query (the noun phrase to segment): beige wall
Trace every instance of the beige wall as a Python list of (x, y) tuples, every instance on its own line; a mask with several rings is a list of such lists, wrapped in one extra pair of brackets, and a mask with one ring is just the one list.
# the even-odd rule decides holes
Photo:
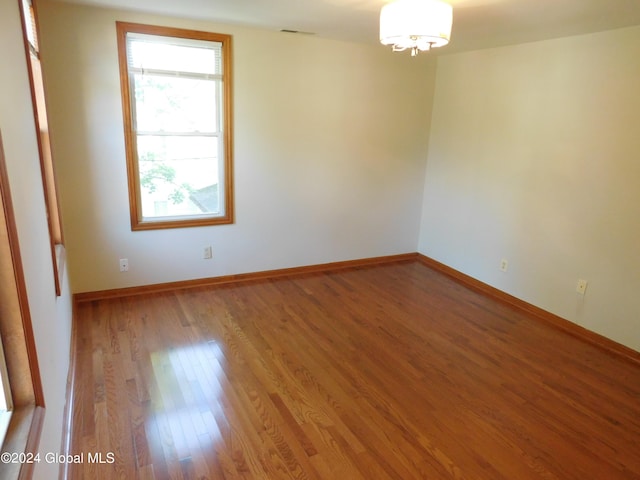
[[(71, 320), (71, 297), (65, 275), (61, 297), (56, 297), (48, 235), (44, 198), (38, 157), (37, 144), (18, 6), (18, 1), (0, 0), (0, 128), (2, 132), (6, 160), (27, 291), (46, 405), (46, 414), (39, 450), (43, 458), (46, 453), (60, 451), (67, 376), (69, 363)], [(58, 465), (42, 462), (35, 465), (34, 479), (52, 479), (58, 477)]]
[[(69, 256), (76, 292), (413, 251), (419, 239), (419, 251), (490, 284), (639, 350), (640, 231), (640, 137), (637, 133), (640, 122), (640, 28), (632, 28), (598, 34), (440, 57), (426, 176), (424, 166), (435, 64), (371, 47), (184, 20), (173, 20), (41, 2), (45, 65)], [(237, 224), (224, 227), (132, 233), (129, 226), (114, 26), (116, 19), (220, 30), (235, 35), (236, 180)], [(65, 278), (62, 297), (55, 298), (36, 143), (16, 1), (2, 0), (0, 10), (0, 118), (47, 407), (40, 452), (59, 452), (71, 325), (70, 291)], [(56, 478), (57, 465), (37, 464), (34, 478)], [(117, 272), (117, 258), (128, 256), (132, 270), (125, 276)], [(590, 280), (584, 298), (573, 291), (578, 276)], [(204, 245), (213, 245), (215, 258), (209, 262), (200, 259)], [(511, 262), (506, 275), (497, 270), (502, 256)]]
[[(438, 64), (419, 251), (498, 288), (640, 351), (640, 120), (640, 26), (601, 33), (440, 57)], [(585, 297), (574, 292), (578, 277), (589, 281)], [(502, 257), (509, 259), (509, 272), (501, 273), (498, 267)]]
[[(61, 195), (73, 292), (83, 292), (402, 253), (415, 251), (418, 237), (426, 153), (426, 140), (434, 75), (434, 61), (392, 54), (388, 49), (263, 30), (160, 17), (42, 1), (40, 7), (45, 78), (51, 97), (52, 136), (61, 180)], [(215, 31), (233, 34), (234, 61), (235, 173), (236, 221), (235, 225), (132, 233), (129, 218), (122, 119), (114, 21), (118, 20)], [(128, 257), (131, 271), (119, 273), (118, 258)], [(202, 250), (212, 244), (214, 260), (202, 260)]]

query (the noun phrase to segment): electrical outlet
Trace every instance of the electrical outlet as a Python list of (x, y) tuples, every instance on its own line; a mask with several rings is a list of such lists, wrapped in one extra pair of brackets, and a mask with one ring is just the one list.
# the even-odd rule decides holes
[(128, 259), (124, 258), (119, 260), (120, 272), (128, 272), (129, 268), (129, 266)]
[(588, 281), (583, 279), (578, 279), (576, 287), (576, 292), (582, 295), (584, 295), (586, 291)]
[(502, 272), (507, 272), (508, 268), (508, 260), (504, 258), (502, 258), (500, 263), (500, 267), (499, 267)]
[(212, 247), (210, 246), (208, 246), (204, 248), (203, 253), (203, 259), (211, 259), (212, 257)]

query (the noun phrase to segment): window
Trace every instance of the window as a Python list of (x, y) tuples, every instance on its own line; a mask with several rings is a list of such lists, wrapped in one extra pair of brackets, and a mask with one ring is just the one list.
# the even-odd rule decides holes
[(52, 260), (54, 268), (54, 278), (56, 294), (60, 296), (64, 258), (63, 235), (57, 191), (48, 124), (44, 85), (40, 57), (36, 11), (31, 0), (19, 0), (21, 4), (21, 13), (23, 32), (34, 112), (35, 123), (38, 136), (38, 144), (43, 185), (48, 221)]
[[(8, 429), (13, 407), (8, 374), (6, 363), (6, 359), (4, 354), (4, 350), (0, 342), (0, 444), (3, 442)], [(3, 341), (1, 332), (0, 330), (0, 339)]]
[[(26, 289), (22, 267), (20, 250), (2, 144), (2, 139), (0, 134), (0, 335), (3, 355), (0, 361), (7, 360), (0, 368), (0, 374), (5, 403), (1, 405), (0, 425), (7, 430), (2, 443), (2, 452), (20, 455), (25, 454), (34, 454), (37, 450), (44, 416), (44, 400)], [(10, 462), (0, 462), (0, 479), (31, 478), (34, 462)]]
[(117, 22), (118, 41), (131, 221), (133, 230), (224, 224), (233, 223), (231, 105), (231, 37), (227, 35), (163, 27)]

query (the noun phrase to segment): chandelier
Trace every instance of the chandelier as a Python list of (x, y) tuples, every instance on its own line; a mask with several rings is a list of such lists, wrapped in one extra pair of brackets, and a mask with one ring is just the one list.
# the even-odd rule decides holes
[(426, 51), (432, 48), (444, 46), (449, 43), (452, 24), (452, 6), (445, 2), (440, 0), (397, 0), (382, 7), (380, 15), (380, 40), (383, 45), (393, 45), (393, 51), (411, 50), (411, 55), (415, 56), (420, 51)]

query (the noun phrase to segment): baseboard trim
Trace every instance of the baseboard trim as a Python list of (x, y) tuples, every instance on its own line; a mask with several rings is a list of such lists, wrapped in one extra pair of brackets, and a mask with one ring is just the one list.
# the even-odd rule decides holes
[(583, 327), (577, 324), (529, 303), (489, 285), (422, 254), (417, 254), (417, 260), (429, 267), (452, 278), (468, 287), (522, 311), (549, 325), (561, 330), (570, 335), (606, 351), (611, 354), (636, 364), (640, 364), (640, 353), (626, 346)]
[[(65, 458), (72, 454), (73, 428), (73, 414), (75, 399), (75, 382), (77, 370), (77, 353), (79, 349), (78, 342), (76, 305), (75, 301), (72, 305), (72, 318), (70, 348), (70, 359), (67, 377), (66, 392), (66, 399), (63, 416), (63, 423), (61, 445), (61, 451)], [(59, 480), (64, 480), (68, 478), (69, 474), (69, 462), (61, 462), (59, 469)]]
[(124, 288), (80, 293), (74, 294), (74, 303), (78, 303), (104, 299), (131, 296), (190, 288), (221, 285), (241, 283), (291, 276), (319, 273), (391, 263), (414, 261), (419, 257), (417, 253), (402, 254), (359, 259), (304, 266), (254, 272), (182, 281), (164, 283)]
[(89, 292), (78, 293), (73, 295), (74, 304), (103, 299), (124, 297), (182, 289), (243, 283), (293, 276), (320, 273), (400, 262), (417, 261), (481, 293), (518, 309), (545, 323), (621, 358), (640, 365), (640, 352), (634, 350), (610, 339), (489, 285), (422, 254), (416, 253), (401, 254), (287, 268), (174, 282)]

